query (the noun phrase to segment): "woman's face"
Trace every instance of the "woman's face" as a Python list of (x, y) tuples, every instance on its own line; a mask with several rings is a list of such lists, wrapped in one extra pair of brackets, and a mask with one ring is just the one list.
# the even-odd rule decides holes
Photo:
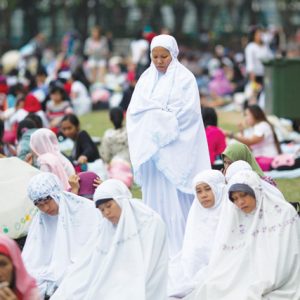
[(47, 197), (43, 200), (39, 201), (35, 204), (38, 209), (44, 213), (49, 214), (47, 215), (53, 216), (58, 215), (59, 211), (59, 207), (55, 200), (50, 197)]
[(228, 157), (224, 155), (223, 160), (224, 169), (224, 173), (225, 173), (230, 164), (234, 163), (228, 158)]
[(8, 257), (2, 254), (0, 254), (0, 283), (3, 282), (7, 282), (10, 284), (12, 283), (13, 277), (13, 272), (14, 270), (12, 262)]
[(254, 126), (256, 122), (256, 121), (249, 109), (246, 109), (245, 112), (245, 121), (248, 126)]
[(256, 31), (254, 35), (254, 42), (260, 44), (262, 41), (262, 34), (261, 30), (256, 30)]
[(215, 199), (214, 194), (211, 188), (208, 184), (204, 183), (201, 183), (196, 186), (196, 191), (197, 197), (201, 205), (205, 208), (209, 208), (213, 207), (215, 203)]
[(121, 214), (121, 209), (117, 202), (115, 200), (111, 200), (109, 201), (99, 205), (98, 208), (101, 212), (103, 216), (104, 217), (108, 219), (109, 221), (115, 225), (118, 224)]
[(236, 191), (238, 192), (232, 192), (232, 199), (234, 204), (245, 213), (249, 214), (250, 213), (256, 208), (256, 199), (252, 196), (246, 193), (241, 191)]
[(99, 30), (97, 28), (93, 28), (91, 31), (91, 34), (92, 38), (96, 40), (100, 38), (101, 35)]
[(151, 55), (152, 59), (152, 61), (159, 72), (165, 73), (166, 72), (168, 67), (172, 60), (172, 57), (169, 51), (166, 49), (162, 47), (155, 47), (152, 51)]
[(63, 135), (73, 140), (75, 140), (78, 133), (78, 127), (77, 127), (68, 120), (66, 120), (61, 123), (61, 128)]

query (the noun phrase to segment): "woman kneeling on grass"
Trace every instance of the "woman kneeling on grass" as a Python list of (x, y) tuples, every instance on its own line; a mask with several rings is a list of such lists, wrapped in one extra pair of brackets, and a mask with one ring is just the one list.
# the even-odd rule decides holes
[(134, 199), (125, 184), (115, 179), (110, 179), (103, 182), (96, 190), (94, 197), (95, 206), (102, 213), (103, 221), (93, 245), (87, 247), (78, 261), (71, 266), (66, 277), (55, 294), (51, 299), (93, 300), (98, 299), (112, 300), (127, 299), (151, 300), (166, 299), (168, 255), (166, 241), (165, 226), (158, 214), (138, 200)]
[(37, 281), (41, 294), (51, 296), (54, 291), (57, 287), (62, 279), (68, 266), (74, 261), (83, 246), (90, 240), (94, 239), (97, 232), (96, 227), (101, 224), (99, 216), (95, 210), (92, 202), (71, 193), (63, 191), (62, 186), (57, 176), (48, 172), (44, 172), (33, 177), (30, 181), (28, 187), (28, 195), (39, 210), (33, 219), (23, 251), (22, 256), (28, 271)]
[(286, 299), (295, 300), (300, 299), (300, 288), (299, 284), (300, 272), (300, 262), (299, 258), (300, 248), (300, 221), (295, 209), (287, 202), (280, 197), (262, 188), (261, 181), (258, 175), (253, 171), (241, 171), (231, 178), (229, 184), (229, 199), (222, 210), (216, 238), (217, 243), (212, 256), (205, 279), (192, 294), (184, 299), (191, 300), (197, 299), (206, 300), (259, 299)]

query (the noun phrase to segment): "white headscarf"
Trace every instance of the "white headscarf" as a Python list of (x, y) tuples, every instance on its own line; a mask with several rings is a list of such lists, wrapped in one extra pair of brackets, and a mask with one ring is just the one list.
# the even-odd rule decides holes
[[(254, 171), (251, 166), (248, 162), (242, 160), (238, 160), (229, 165), (229, 166), (226, 171), (225, 178), (226, 178), (226, 182), (229, 182), (232, 177), (236, 174), (241, 171), (252, 170)], [(267, 190), (269, 194), (274, 194), (274, 196), (282, 198), (284, 201), (285, 199), (283, 195), (279, 189), (273, 185), (261, 178), (261, 182), (263, 189)]]
[(93, 246), (86, 249), (85, 255), (70, 268), (66, 277), (57, 291), (51, 299), (93, 300), (98, 299), (113, 300), (126, 299), (151, 300), (166, 299), (167, 271), (167, 264), (168, 256), (166, 242), (165, 226), (158, 215), (139, 200), (131, 199), (131, 194), (125, 184), (115, 179), (110, 179), (102, 183), (96, 190), (93, 201), (112, 198), (118, 203), (122, 210), (118, 225), (113, 225), (108, 219), (103, 219), (103, 223)]
[[(197, 280), (196, 276), (199, 271), (208, 265), (214, 242), (214, 238), (218, 223), (223, 201), (226, 199), (227, 193), (226, 195), (225, 177), (219, 170), (207, 170), (196, 175), (193, 181), (193, 187), (195, 195), (194, 201), (189, 212), (187, 222), (182, 250), (170, 263), (169, 272), (168, 292), (169, 296), (182, 296), (186, 294), (195, 286)], [(196, 192), (196, 186), (201, 183), (205, 183), (209, 185), (215, 197), (215, 203), (213, 207), (209, 208), (204, 208), (199, 202)]]
[(241, 171), (232, 177), (229, 183), (229, 187), (236, 183), (249, 185), (254, 191), (256, 200), (256, 209), (251, 213), (247, 214), (243, 212), (228, 200), (227, 208), (222, 210), (216, 238), (217, 243), (204, 281), (194, 293), (185, 299), (219, 300), (246, 299), (286, 299), (293, 300), (300, 299), (300, 287), (299, 283), (300, 273), (300, 221), (296, 211), (289, 203), (262, 188), (261, 179), (254, 171)]
[[(199, 92), (194, 75), (177, 60), (178, 48), (176, 41), (171, 35), (159, 35), (152, 40), (151, 49), (159, 46), (167, 49), (172, 56), (172, 60), (164, 74), (160, 73), (153, 63), (140, 77), (134, 91), (127, 114), (127, 127), (130, 155), (133, 166), (136, 181), (140, 183), (140, 166), (152, 158), (158, 168), (180, 191), (192, 194), (191, 184), (194, 176), (199, 170), (210, 169), (209, 153), (201, 114)], [(181, 152), (181, 157), (174, 164), (174, 158)], [(191, 161), (190, 157), (196, 158)]]
[(54, 217), (39, 211), (32, 222), (22, 255), (25, 264), (29, 273), (36, 278), (42, 293), (51, 286), (58, 285), (66, 269), (70, 263), (74, 261), (80, 250), (89, 240), (94, 238), (93, 233), (96, 233), (100, 222), (99, 214), (92, 202), (71, 193), (64, 192), (61, 184), (57, 176), (47, 172), (43, 172), (33, 177), (30, 181), (28, 187), (28, 196), (33, 201), (50, 196), (59, 206), (59, 213)]
[(156, 36), (152, 39), (150, 47), (151, 52), (156, 47), (162, 47), (166, 49), (170, 52), (171, 55), (173, 60), (176, 60), (179, 53), (179, 51), (177, 43), (174, 37), (166, 34), (162, 34), (157, 36)]

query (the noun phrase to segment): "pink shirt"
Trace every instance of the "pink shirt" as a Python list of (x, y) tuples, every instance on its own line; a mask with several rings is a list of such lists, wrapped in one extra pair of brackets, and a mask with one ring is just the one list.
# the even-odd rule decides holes
[(210, 158), (211, 163), (212, 165), (215, 161), (217, 156), (222, 154), (226, 147), (226, 138), (224, 134), (218, 127), (212, 126), (208, 126), (205, 128), (208, 145)]

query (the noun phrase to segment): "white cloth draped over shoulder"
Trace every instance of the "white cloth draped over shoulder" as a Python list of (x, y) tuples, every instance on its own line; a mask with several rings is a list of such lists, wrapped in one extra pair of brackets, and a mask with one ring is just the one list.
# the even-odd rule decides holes
[(36, 279), (42, 294), (58, 285), (63, 276), (66, 269), (75, 259), (81, 249), (89, 240), (94, 239), (97, 232), (97, 228), (100, 224), (101, 219), (92, 201), (86, 199), (62, 190), (62, 186), (57, 176), (47, 172), (42, 172), (31, 179), (28, 186), (28, 196), (32, 201), (49, 196), (59, 204), (59, 214), (56, 216), (51, 216), (39, 211), (32, 222), (22, 255), (24, 262), (29, 273)]
[(192, 180), (196, 173), (204, 169), (210, 169), (208, 148), (201, 114), (199, 92), (194, 75), (177, 60), (178, 50), (177, 43), (173, 37), (166, 35), (161, 35), (154, 38), (151, 44), (151, 50), (159, 45), (169, 50), (172, 56), (172, 60), (165, 74), (160, 74), (153, 63), (141, 76), (136, 86), (132, 97), (127, 115), (127, 126), (130, 155), (136, 177), (139, 183), (139, 170), (141, 165), (150, 159), (154, 160), (157, 168), (175, 185), (183, 192), (192, 194)]
[[(224, 175), (219, 170), (206, 170), (196, 175), (193, 181), (194, 192), (196, 195), (188, 215), (188, 216), (182, 250), (170, 261), (168, 281), (168, 295), (182, 297), (186, 295), (194, 288), (197, 283), (197, 274), (202, 271), (204, 267), (208, 265), (214, 242), (214, 239), (222, 206), (226, 198), (226, 188)], [(215, 203), (213, 207), (209, 208), (204, 208), (199, 202), (196, 192), (196, 186), (201, 183), (205, 183), (210, 186), (214, 195)]]
[(206, 137), (201, 114), (199, 92), (194, 75), (177, 60), (179, 50), (175, 39), (168, 35), (159, 35), (152, 40), (151, 51), (158, 46), (165, 48), (170, 52), (172, 59), (165, 73), (160, 73), (152, 62), (150, 66), (141, 76), (135, 88), (127, 114), (127, 128), (130, 156), (134, 172), (134, 180), (142, 186), (143, 201), (160, 214), (166, 224), (169, 246), (169, 252), (172, 257), (181, 249), (187, 215), (193, 200), (192, 180), (197, 173), (203, 170), (211, 168)]
[(236, 299), (295, 300), (300, 299), (300, 287), (299, 283), (300, 273), (300, 223), (298, 214), (288, 202), (262, 188), (261, 181), (258, 175), (253, 171), (241, 171), (232, 177), (229, 183), (229, 187), (235, 183), (246, 184), (255, 191), (256, 207), (252, 213), (246, 214), (236, 207), (229, 199), (222, 211), (216, 237), (217, 244), (211, 259), (205, 279), (192, 294), (183, 299), (190, 300), (229, 300)]
[(101, 184), (96, 190), (94, 196), (94, 201), (102, 199), (114, 199), (122, 209), (118, 224), (114, 225), (108, 220), (104, 218), (94, 243), (83, 251), (81, 258), (68, 270), (67, 275), (51, 300), (93, 300), (97, 299), (114, 300), (162, 300), (166, 298), (168, 255), (167, 250), (165, 227), (159, 215), (145, 205), (139, 200), (133, 199), (130, 192), (124, 183), (115, 179), (109, 179)]

